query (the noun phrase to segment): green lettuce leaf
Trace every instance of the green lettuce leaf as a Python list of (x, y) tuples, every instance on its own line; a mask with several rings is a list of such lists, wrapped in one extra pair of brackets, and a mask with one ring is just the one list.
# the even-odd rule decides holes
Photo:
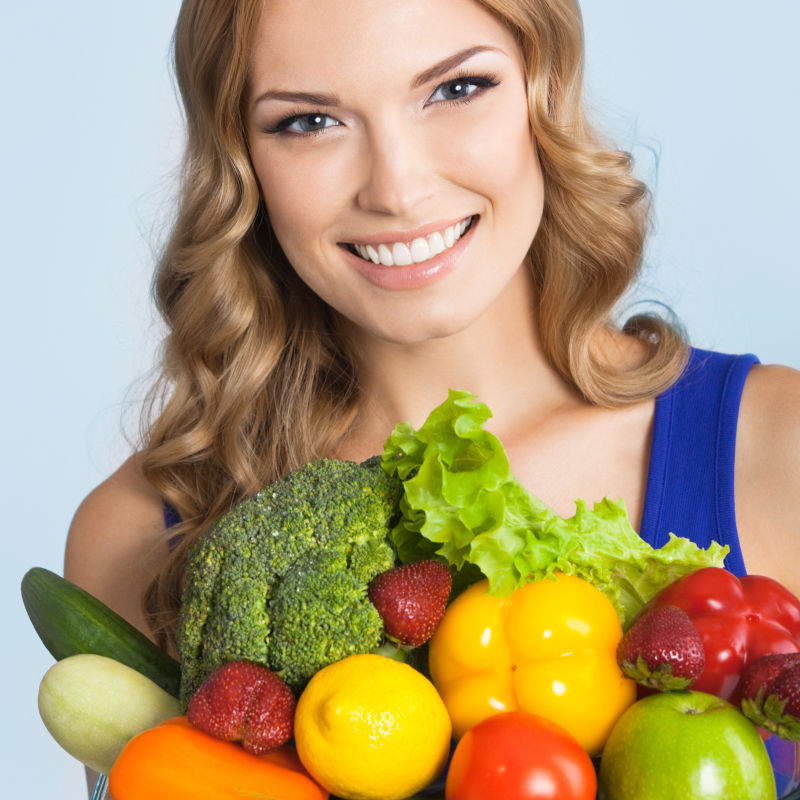
[(492, 412), (467, 392), (450, 390), (447, 400), (433, 411), (419, 431), (406, 422), (397, 426), (385, 444), (382, 462), (385, 470), (402, 478), (405, 490), (400, 502), (401, 517), (391, 535), (402, 562), (438, 557), (453, 567), (458, 588), (486, 576), (492, 594), (502, 597), (528, 582), (559, 572), (576, 575), (591, 582), (612, 601), (625, 626), (661, 588), (687, 573), (706, 566), (722, 566), (729, 549), (714, 543), (705, 551), (687, 539), (671, 535), (668, 543), (657, 550), (642, 540), (630, 524), (624, 502), (604, 498), (590, 509), (584, 501), (577, 501), (575, 516), (564, 519), (524, 488), (511, 473), (506, 453), (499, 439), (482, 427)]

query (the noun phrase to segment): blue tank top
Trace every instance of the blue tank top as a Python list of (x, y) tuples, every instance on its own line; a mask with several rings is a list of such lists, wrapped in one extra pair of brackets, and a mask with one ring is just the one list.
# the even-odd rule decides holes
[(759, 360), (753, 355), (732, 355), (692, 349), (687, 367), (677, 382), (656, 399), (655, 414), (647, 484), (640, 535), (655, 548), (665, 544), (670, 532), (690, 539), (702, 547), (708, 547), (712, 540), (731, 547), (724, 565), (738, 577), (745, 574), (735, 517), (734, 490), (734, 456), (739, 406), (744, 383), (750, 369)]

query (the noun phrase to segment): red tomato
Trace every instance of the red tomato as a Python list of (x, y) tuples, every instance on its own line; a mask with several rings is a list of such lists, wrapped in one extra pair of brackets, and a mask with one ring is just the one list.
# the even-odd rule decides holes
[(596, 775), (591, 759), (575, 738), (558, 725), (541, 717), (518, 711), (512, 711), (491, 716), (467, 731), (456, 746), (446, 779), (446, 800), (453, 800), (595, 800), (597, 786)]

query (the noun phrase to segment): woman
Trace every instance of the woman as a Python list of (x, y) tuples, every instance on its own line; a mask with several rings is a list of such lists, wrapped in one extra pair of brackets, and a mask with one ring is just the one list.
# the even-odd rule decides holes
[[(635, 318), (621, 330), (613, 324), (614, 305), (637, 275), (647, 223), (647, 190), (631, 175), (629, 158), (604, 146), (585, 121), (581, 99), (582, 40), (579, 11), (572, 0), (268, 0), (185, 0), (175, 36), (176, 70), (186, 109), (188, 137), (180, 209), (156, 278), (157, 301), (169, 327), (161, 382), (141, 449), (79, 507), (68, 538), (65, 574), (171, 649), (183, 564), (190, 544), (232, 505), (296, 466), (320, 456), (359, 460), (378, 452), (395, 423), (406, 419), (418, 426), (451, 387), (472, 391), (488, 404), (517, 478), (558, 512), (570, 516), (575, 498), (623, 497), (635, 526), (649, 525), (654, 539), (670, 530), (699, 539), (712, 531), (675, 525), (659, 504), (686, 468), (716, 479), (694, 504), (742, 553), (736, 568), (773, 576), (800, 594), (793, 566), (800, 554), (800, 375), (790, 370), (694, 353), (687, 373), (687, 347), (675, 330), (655, 319)], [(724, 434), (700, 445), (679, 435), (699, 399), (724, 389)], [(656, 413), (657, 399), (678, 418), (672, 437), (692, 445), (662, 469), (669, 418)], [(687, 429), (717, 431), (716, 410)], [(179, 526), (166, 530), (163, 501), (179, 514)]]

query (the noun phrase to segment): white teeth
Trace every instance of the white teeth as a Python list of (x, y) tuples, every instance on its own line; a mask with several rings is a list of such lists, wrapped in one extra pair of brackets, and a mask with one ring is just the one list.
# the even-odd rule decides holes
[(413, 263), (411, 253), (408, 247), (405, 244), (397, 242), (392, 247), (392, 255), (395, 266), (404, 266)]
[(392, 253), (387, 246), (383, 244), (379, 244), (378, 251), (379, 255), (380, 263), (386, 266), (393, 266), (394, 264), (392, 257)]
[(426, 239), (422, 238), (417, 238), (412, 242), (411, 249), (411, 257), (414, 263), (419, 263), (428, 259), (431, 257), (431, 250)]
[(441, 233), (435, 231), (428, 239), (428, 244), (431, 256), (434, 256), (444, 251), (446, 248), (444, 239)]
[(473, 220), (472, 216), (441, 231), (434, 232), (427, 237), (418, 237), (409, 243), (395, 242), (390, 245), (380, 244), (376, 247), (372, 245), (353, 244), (353, 248), (358, 255), (365, 260), (386, 266), (402, 266), (424, 262), (453, 246), (461, 238)]

